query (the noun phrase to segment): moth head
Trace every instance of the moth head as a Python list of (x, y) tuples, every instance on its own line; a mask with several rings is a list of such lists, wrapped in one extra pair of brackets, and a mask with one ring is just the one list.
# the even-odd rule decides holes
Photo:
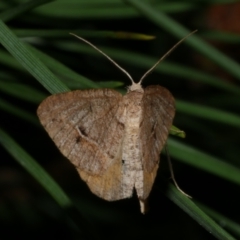
[(118, 64), (111, 58), (106, 54), (94, 45), (85, 39), (76, 35), (72, 33), (69, 33), (84, 42), (91, 46), (92, 47), (103, 55), (119, 69), (124, 73), (125, 73), (132, 83), (132, 85), (128, 87), (128, 92), (131, 91), (136, 91), (143, 92), (143, 90), (141, 84), (145, 77), (155, 69), (159, 63), (165, 59), (171, 52), (187, 38), (196, 32), (198, 30), (195, 30), (189, 34), (176, 43), (173, 47), (162, 56), (150, 69), (146, 71), (140, 79), (138, 83), (135, 83), (133, 79), (129, 73)]
[(127, 91), (128, 89), (128, 92), (134, 91), (143, 93), (144, 91), (142, 87), (140, 82), (138, 83), (132, 82), (132, 85), (128, 86)]

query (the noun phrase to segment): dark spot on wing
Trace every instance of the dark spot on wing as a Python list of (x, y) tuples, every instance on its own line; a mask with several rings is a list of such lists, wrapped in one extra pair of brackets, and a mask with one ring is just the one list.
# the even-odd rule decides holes
[(89, 105), (89, 110), (92, 114), (93, 110), (91, 103)]
[(153, 133), (153, 138), (156, 140), (157, 139), (156, 134), (156, 132)]
[(125, 127), (126, 126), (122, 123), (118, 121), (118, 125), (120, 129), (121, 127), (122, 131)]
[(76, 137), (76, 143), (79, 143), (81, 141), (82, 137), (81, 136), (77, 136), (79, 137)]
[(80, 126), (78, 128), (81, 134), (87, 137), (88, 136), (84, 128)]
[(109, 150), (107, 153), (107, 154), (109, 157), (109, 158), (113, 159), (114, 157), (114, 155), (110, 154)]
[(154, 123), (152, 126), (151, 130), (151, 134), (156, 141), (157, 136), (156, 138), (156, 127), (157, 123)]
[(122, 164), (124, 165), (125, 164), (125, 160), (122, 159)]
[(152, 126), (151, 131), (152, 134), (155, 130), (156, 124), (155, 122)]

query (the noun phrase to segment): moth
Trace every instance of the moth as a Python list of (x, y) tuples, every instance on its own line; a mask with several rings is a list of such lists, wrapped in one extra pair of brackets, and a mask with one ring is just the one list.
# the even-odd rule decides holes
[(149, 86), (143, 89), (141, 85), (144, 78), (178, 45), (183, 41), (186, 37), (181, 40), (161, 58), (143, 75), (138, 83), (135, 83), (130, 74), (121, 67), (108, 56), (95, 46), (86, 40), (76, 35), (72, 34), (94, 48), (106, 57), (123, 72), (128, 76), (132, 84), (128, 87), (126, 96), (112, 89), (100, 89), (78, 90), (52, 95), (45, 99), (39, 106), (37, 110), (37, 114), (41, 123), (62, 154), (74, 165), (80, 176), (86, 183), (92, 192), (99, 197), (106, 200), (111, 201), (130, 198), (135, 190), (140, 203), (141, 212), (145, 214), (146, 208), (146, 201), (150, 193), (158, 170), (160, 158), (160, 153), (166, 142), (175, 113), (175, 105), (174, 98), (168, 90), (159, 85)]

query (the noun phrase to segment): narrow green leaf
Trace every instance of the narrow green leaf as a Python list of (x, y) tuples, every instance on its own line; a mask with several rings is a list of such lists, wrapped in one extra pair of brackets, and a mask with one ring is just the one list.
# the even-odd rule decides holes
[(67, 221), (70, 227), (72, 227), (72, 232), (77, 230), (76, 234), (79, 235), (77, 239), (98, 239), (98, 237), (94, 230), (92, 233), (93, 226), (83, 218), (78, 209), (74, 205), (70, 199), (65, 193), (62, 189), (46, 171), (39, 165), (35, 159), (34, 159), (20, 146), (4, 131), (0, 128), (0, 143), (6, 150), (25, 170), (29, 172), (29, 173), (52, 197), (59, 205), (61, 207), (65, 210), (68, 217), (70, 217), (71, 222)]
[[(65, 81), (67, 86), (71, 88), (98, 88), (101, 86), (100, 85), (83, 76), (78, 74), (60, 62), (44, 53), (28, 45), (28, 48), (37, 56), (43, 61), (45, 65), (46, 65), (50, 68), (55, 72), (65, 78), (66, 79), (63, 78), (63, 81)], [(56, 93), (58, 92), (53, 92)]]
[(32, 74), (49, 92), (54, 93), (68, 91), (69, 89), (50, 72), (41, 61), (32, 54), (25, 46), (11, 31), (1, 20), (0, 22), (0, 41), (5, 48)]
[(72, 205), (71, 201), (61, 188), (59, 186), (45, 170), (39, 165), (35, 159), (34, 159), (23, 149), (4, 131), (0, 128), (0, 143), (19, 164), (34, 177), (53, 198), (61, 207), (65, 207), (66, 208)]
[[(35, 12), (42, 15), (54, 17), (68, 18), (89, 19), (93, 20), (100, 19), (114, 19), (118, 18), (121, 19), (128, 18), (139, 17), (140, 15), (136, 10), (124, 4), (118, 0), (113, 0), (89, 1), (69, 0), (67, 1), (58, 1), (55, 3), (48, 4), (47, 6), (42, 6), (36, 9)], [(194, 4), (186, 2), (170, 2), (172, 3), (164, 2), (159, 2), (161, 3), (155, 2), (154, 7), (165, 12), (182, 12), (186, 11), (199, 7)]]
[(0, 80), (0, 91), (4, 92), (12, 96), (19, 98), (19, 99), (34, 103), (39, 104), (39, 102), (43, 100), (47, 96), (38, 90), (33, 88), (33, 87), (28, 86), (21, 83), (11, 82), (1, 82)]
[(20, 15), (24, 13), (41, 5), (54, 1), (55, 0), (34, 0), (27, 2), (17, 6), (9, 9), (5, 11), (0, 14), (0, 19), (5, 22), (11, 20)]
[(22, 71), (23, 69), (21, 65), (20, 66), (19, 62), (15, 61), (17, 60), (5, 50), (0, 50), (0, 62), (4, 64), (6, 66), (8, 66), (14, 69)]
[(197, 117), (206, 119), (211, 120), (217, 122), (219, 122), (237, 127), (240, 127), (240, 116), (224, 111), (212, 108), (206, 106), (202, 106), (197, 104), (193, 104), (188, 102), (177, 100), (176, 102), (176, 106), (179, 112), (186, 113), (193, 116), (197, 116)]
[(124, 83), (117, 81), (104, 81), (106, 82), (100, 81), (102, 82), (98, 82), (99, 86), (102, 88), (116, 88), (121, 87), (125, 84)]
[[(122, 0), (126, 2), (131, 5), (140, 12), (146, 17), (153, 22), (158, 26), (165, 29), (166, 31), (170, 32), (178, 38), (182, 38), (191, 32), (193, 30), (189, 30), (182, 25), (178, 23), (178, 22), (171, 18), (161, 11), (157, 10), (152, 6), (144, 1), (134, 0)], [(233, 75), (240, 81), (240, 65), (236, 62), (202, 40), (195, 34), (188, 38), (185, 42), (201, 53), (203, 54)]]
[[(213, 76), (209, 74), (203, 73), (197, 70), (178, 64), (171, 63), (167, 61), (162, 61), (160, 65), (156, 67), (155, 72), (163, 73), (171, 75), (179, 78), (179, 77), (187, 79), (193, 81), (201, 82), (214, 87), (238, 94), (240, 95), (240, 88), (221, 80), (221, 78)], [(158, 59), (150, 57), (147, 55), (140, 54), (128, 51), (120, 50), (111, 48), (103, 47), (98, 46), (102, 51), (106, 53), (115, 60), (119, 60), (125, 62), (134, 66), (143, 67), (148, 70), (153, 64), (157, 62)], [(77, 43), (71, 41), (69, 42), (66, 41), (62, 42), (59, 41), (56, 45), (63, 49), (81, 52), (81, 53), (90, 54), (94, 56), (100, 57), (101, 55), (95, 50), (79, 42)]]
[(71, 32), (82, 37), (87, 38), (85, 37), (104, 38), (111, 38), (124, 39), (141, 40), (146, 41), (151, 40), (155, 38), (155, 36), (143, 34), (143, 33), (115, 31), (102, 31), (80, 30), (74, 29), (65, 30), (67, 29), (62, 30), (50, 29), (52, 30), (46, 29), (14, 29), (13, 32), (15, 34), (19, 37), (40, 37), (49, 38), (54, 37), (52, 38), (61, 37), (66, 37)]
[(194, 204), (195, 203), (185, 196), (179, 191), (171, 184), (168, 185), (168, 190), (166, 194), (168, 198), (169, 198), (182, 209), (202, 226), (211, 234), (220, 240), (233, 240), (235, 239), (215, 222), (199, 208)]
[(195, 167), (203, 170), (227, 180), (237, 184), (240, 185), (240, 169), (231, 165), (227, 163), (222, 160), (200, 151), (192, 147), (186, 145), (175, 140), (169, 138), (168, 140), (168, 144), (170, 155), (179, 160), (187, 164), (191, 165)]
[(227, 229), (235, 234), (239, 237), (240, 237), (240, 224), (235, 222), (232, 220), (208, 207), (194, 200), (194, 201), (200, 208), (204, 210), (204, 212), (207, 212), (209, 216), (213, 217), (212, 218), (226, 229)]
[(233, 33), (229, 32), (225, 32), (221, 31), (212, 30), (210, 31), (206, 31), (202, 33), (201, 32), (201, 37), (205, 38), (204, 39), (217, 41), (226, 43), (235, 44), (239, 44), (240, 40), (240, 34)]
[(11, 114), (27, 121), (35, 125), (38, 125), (38, 122), (36, 116), (22, 109), (20, 109), (17, 107), (9, 103), (3, 99), (0, 99), (0, 109), (1, 109)]
[(186, 136), (185, 132), (176, 127), (172, 125), (170, 130), (169, 134), (183, 138), (187, 137)]

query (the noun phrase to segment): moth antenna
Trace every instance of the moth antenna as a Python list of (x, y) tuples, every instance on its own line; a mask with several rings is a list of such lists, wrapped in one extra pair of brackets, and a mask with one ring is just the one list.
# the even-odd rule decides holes
[(133, 85), (135, 83), (130, 74), (118, 64), (111, 58), (106, 54), (94, 45), (85, 39), (76, 35), (72, 33), (69, 34), (72, 35), (84, 42), (86, 43), (99, 52), (103, 55), (112, 63), (119, 69), (128, 76), (128, 77), (131, 81)]
[(165, 149), (167, 156), (169, 167), (171, 175), (172, 181), (173, 179), (174, 184), (176, 187), (181, 193), (189, 198), (193, 198), (191, 196), (187, 194), (182, 190), (181, 189), (178, 185), (175, 179), (174, 173), (173, 170), (172, 162), (171, 161), (167, 147), (167, 144), (165, 144)]
[(178, 46), (187, 38), (192, 35), (196, 32), (198, 31), (196, 30), (194, 30), (194, 31), (190, 33), (179, 41), (168, 51), (150, 68), (141, 78), (139, 82), (139, 84), (141, 84), (144, 78), (155, 69), (156, 66), (163, 60)]

